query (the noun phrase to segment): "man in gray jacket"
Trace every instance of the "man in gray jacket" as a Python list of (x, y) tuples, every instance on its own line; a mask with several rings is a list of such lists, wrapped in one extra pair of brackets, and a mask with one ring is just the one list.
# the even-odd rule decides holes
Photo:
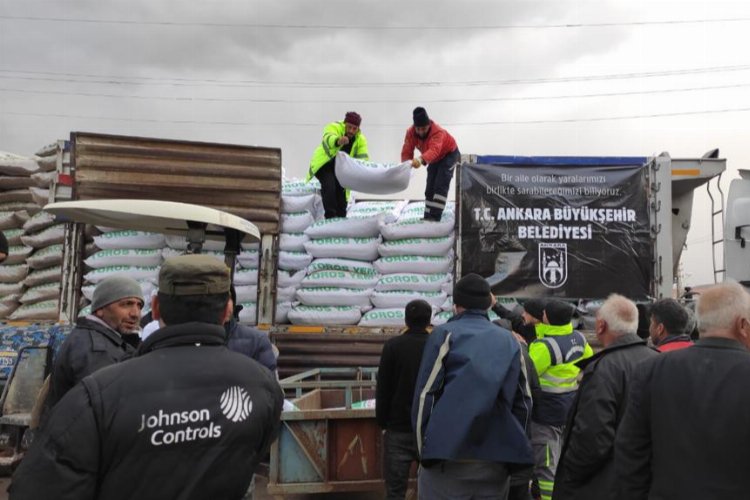
[(626, 407), (629, 384), (636, 366), (643, 360), (658, 356), (657, 352), (646, 346), (646, 341), (637, 336), (638, 320), (638, 311), (634, 303), (621, 295), (613, 294), (606, 300), (596, 315), (595, 332), (605, 349), (577, 363), (583, 370), (582, 380), (565, 429), (560, 462), (556, 473), (553, 500), (601, 500), (614, 498), (614, 446), (615, 436)]

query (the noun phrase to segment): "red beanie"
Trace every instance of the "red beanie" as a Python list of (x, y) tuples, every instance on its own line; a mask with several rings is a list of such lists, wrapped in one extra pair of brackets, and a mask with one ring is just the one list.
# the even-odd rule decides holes
[(344, 121), (345, 123), (349, 123), (353, 125), (360, 126), (361, 122), (361, 117), (358, 113), (353, 111), (350, 111), (346, 113)]

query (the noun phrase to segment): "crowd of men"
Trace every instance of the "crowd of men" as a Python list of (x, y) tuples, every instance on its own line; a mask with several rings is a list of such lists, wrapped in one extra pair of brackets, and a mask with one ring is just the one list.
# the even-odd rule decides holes
[[(695, 315), (674, 299), (663, 299), (644, 307), (616, 293), (607, 298), (596, 313), (594, 332), (601, 348), (595, 354), (583, 335), (572, 327), (573, 307), (560, 299), (527, 300), (520, 311), (509, 311), (495, 303), (486, 280), (470, 273), (454, 285), (454, 317), (427, 335), (425, 318), (428, 305), (418, 300), (406, 305), (407, 332), (386, 342), (379, 369), (376, 408), (379, 425), (385, 429), (385, 475), (388, 499), (405, 498), (411, 461), (419, 461), (417, 484), (420, 499), (617, 499), (621, 500), (747, 498), (750, 432), (744, 423), (750, 418), (750, 393), (745, 376), (750, 375), (750, 293), (740, 284), (729, 282), (708, 288), (698, 296)], [(487, 312), (492, 307), (503, 318), (492, 323)], [(410, 435), (406, 415), (410, 410), (412, 427)], [(639, 323), (647, 326), (639, 337)]]
[[(471, 273), (458, 280), (453, 289), (454, 317), (431, 331), (432, 306), (420, 299), (405, 306), (406, 331), (386, 342), (381, 355), (376, 394), (376, 418), (384, 433), (384, 471), (387, 499), (405, 498), (411, 470), (416, 462), (419, 499), (704, 499), (745, 498), (749, 489), (747, 444), (750, 440), (750, 394), (745, 377), (750, 375), (750, 294), (742, 285), (729, 281), (700, 292), (694, 314), (673, 299), (662, 299), (646, 307), (614, 293), (596, 311), (594, 330), (600, 349), (596, 353), (574, 325), (575, 307), (559, 299), (529, 299), (512, 312), (496, 302), (486, 279)], [(158, 292), (151, 300), (151, 314), (158, 327), (146, 338), (139, 334), (144, 300), (139, 283), (127, 277), (111, 277), (100, 282), (94, 291), (91, 314), (80, 319), (59, 350), (49, 376), (39, 431), (12, 479), (10, 499), (86, 499), (244, 498), (258, 465), (278, 435), (283, 398), (276, 374), (276, 355), (267, 335), (238, 323), (228, 267), (211, 256), (187, 255), (167, 259), (159, 272)], [(490, 308), (501, 318), (491, 322)]]

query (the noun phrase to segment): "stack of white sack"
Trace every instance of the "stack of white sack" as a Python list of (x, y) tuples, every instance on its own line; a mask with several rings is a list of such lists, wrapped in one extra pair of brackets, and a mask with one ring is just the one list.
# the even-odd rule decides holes
[(383, 241), (378, 248), (380, 258), (373, 264), (381, 276), (370, 299), (375, 308), (365, 314), (360, 322), (360, 326), (387, 326), (404, 327), (404, 307), (410, 301), (420, 299), (430, 304), (436, 313), (451, 309), (454, 254), (453, 250), (455, 217), (451, 205), (444, 213), (441, 222), (423, 221), (424, 202), (412, 202), (406, 206), (397, 220), (390, 223), (384, 221), (379, 225)]
[[(158, 275), (163, 258), (163, 253), (166, 242), (164, 234), (132, 230), (125, 230), (97, 227), (101, 234), (92, 237), (96, 249), (85, 258), (84, 262), (87, 267), (81, 292), (87, 300), (91, 301), (96, 285), (105, 278), (118, 275), (127, 276), (136, 280), (141, 285), (144, 301), (149, 302), (152, 294), (157, 289)], [(84, 315), (90, 313), (90, 307), (84, 307), (78, 315)], [(147, 304), (143, 311), (144, 315), (149, 309)]]
[(289, 314), (290, 322), (298, 324), (355, 325), (361, 320), (362, 313), (372, 308), (370, 298), (378, 279), (377, 273), (372, 263), (378, 256), (377, 247), (382, 241), (379, 234), (379, 222), (386, 218), (394, 219), (404, 203), (382, 202), (363, 202), (353, 204), (349, 210), (347, 218), (321, 219), (304, 231), (310, 239), (304, 244), (307, 252), (315, 258), (307, 269), (307, 273), (296, 295), (298, 302)]
[[(256, 311), (258, 272), (260, 258), (259, 243), (255, 242), (243, 243), (238, 257), (237, 255), (234, 277), (234, 284), (237, 297), (237, 303), (243, 307), (240, 313), (240, 322), (248, 324), (256, 324)], [(188, 243), (184, 236), (166, 235), (166, 246), (162, 251), (163, 260), (186, 253)], [(207, 240), (202, 245), (201, 254), (213, 257), (221, 262), (225, 262), (225, 242), (217, 240)]]
[(28, 276), (29, 269), (26, 259), (34, 249), (23, 243), (21, 238), (24, 234), (23, 226), (33, 214), (38, 213), (40, 207), (34, 203), (29, 189), (35, 185), (32, 176), (40, 171), (35, 157), (30, 158), (0, 151), (0, 229), (8, 239), (9, 249), (8, 257), (0, 268), (0, 319), (6, 319), (19, 308), (21, 298), (25, 291), (24, 279)]
[(316, 178), (307, 183), (302, 179), (284, 179), (282, 186), (282, 194), (281, 205), (282, 210), (279, 240), (279, 253), (276, 298), (275, 323), (285, 324), (289, 322), (288, 314), (291, 310), (296, 299), (296, 293), (306, 273), (306, 269), (313, 257), (307, 252), (305, 245), (310, 239), (305, 233), (306, 229), (323, 217), (323, 210), (320, 192), (320, 184)]
[(59, 297), (61, 278), (61, 269), (63, 250), (62, 245), (64, 238), (64, 225), (56, 222), (54, 216), (44, 212), (39, 212), (27, 221), (23, 227), (24, 234), (20, 237), (22, 244), (33, 251), (28, 253), (25, 258), (25, 263), (29, 271), (24, 280), (25, 289), (20, 301), (22, 305), (9, 318), (13, 320), (54, 320), (58, 318)]

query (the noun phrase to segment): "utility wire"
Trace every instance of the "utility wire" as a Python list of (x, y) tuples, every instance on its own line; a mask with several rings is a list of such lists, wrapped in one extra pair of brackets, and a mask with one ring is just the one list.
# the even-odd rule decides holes
[(0, 15), (0, 20), (36, 22), (51, 22), (118, 25), (131, 25), (165, 27), (253, 28), (251, 29), (316, 30), (379, 31), (463, 31), (468, 30), (565, 29), (621, 27), (638, 27), (672, 25), (713, 24), (738, 23), (750, 21), (749, 17), (642, 21), (608, 22), (576, 23), (535, 24), (455, 25), (406, 25), (402, 26), (380, 25), (322, 24), (318, 25), (281, 23), (233, 23), (199, 22), (154, 21), (111, 19), (102, 18), (98, 19), (83, 19), (60, 17), (23, 16)]
[[(599, 117), (562, 119), (540, 120), (517, 120), (470, 122), (448, 122), (443, 125), (453, 127), (474, 127), (506, 125), (573, 123), (614, 121), (682, 116), (709, 115), (715, 114), (738, 113), (750, 111), (750, 107), (739, 107), (710, 110), (698, 110), (694, 111)], [(180, 120), (166, 120), (160, 119), (75, 115), (55, 113), (35, 113), (7, 111), (3, 110), (4, 115), (50, 118), (66, 118), (119, 121), (142, 123), (195, 124), (204, 125), (219, 125), (253, 127), (320, 127), (320, 123), (292, 122), (265, 122), (261, 123), (226, 121)], [(402, 128), (403, 124), (368, 123), (368, 128)]]
[[(99, 97), (117, 99), (151, 100), (185, 102), (213, 102), (236, 103), (283, 104), (393, 104), (412, 103), (414, 99), (302, 99), (268, 98), (253, 98), (170, 96), (165, 95), (155, 96), (146, 96), (142, 95), (101, 93), (9, 88), (0, 87), (0, 92), (39, 95), (52, 95), (86, 97)], [(720, 90), (749, 87), (750, 83), (733, 84), (677, 88), (582, 94), (571, 94), (540, 96), (517, 96), (480, 98), (420, 99), (420, 102), (431, 103), (497, 102), (519, 102), (582, 99), (608, 97), (620, 97), (642, 95), (671, 94), (677, 93)]]
[[(0, 73), (12, 75), (0, 76), (0, 80), (5, 79), (32, 81), (42, 81), (74, 83), (126, 85), (210, 86), (231, 87), (252, 87), (335, 88), (368, 88), (372, 87), (389, 88), (412, 87), (446, 87), (519, 85), (617, 80), (663, 77), (725, 72), (736, 72), (750, 70), (750, 64), (740, 65), (705, 67), (658, 71), (589, 75), (566, 77), (498, 80), (473, 80), (449, 82), (427, 81), (405, 82), (348, 82), (280, 81), (238, 80), (171, 78), (115, 76), (67, 73), (21, 71), (0, 69)], [(13, 76), (12, 73), (44, 75), (31, 77)], [(79, 78), (96, 78), (101, 80), (83, 80)]]

